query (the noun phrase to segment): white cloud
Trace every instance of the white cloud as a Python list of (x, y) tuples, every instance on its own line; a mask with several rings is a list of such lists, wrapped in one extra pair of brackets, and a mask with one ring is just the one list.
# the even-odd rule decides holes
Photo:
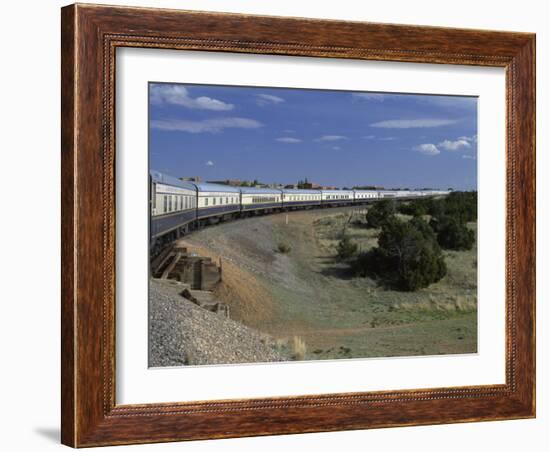
[(332, 149), (335, 150), (341, 150), (341, 147), (339, 146), (333, 146)]
[(371, 140), (376, 138), (376, 136), (374, 135), (366, 135), (368, 136), (363, 136), (364, 139)]
[[(462, 136), (455, 140), (444, 140), (436, 144), (431, 143), (427, 143), (423, 144), (413, 147), (413, 150), (428, 155), (437, 155), (441, 153), (441, 150), (450, 151), (457, 151), (471, 148), (473, 143), (477, 141), (477, 136), (475, 135), (470, 137)], [(474, 159), (476, 158), (468, 155), (463, 155), (462, 158), (470, 158)]]
[(210, 160), (209, 159), (206, 163), (205, 162), (206, 166), (214, 166), (214, 162)]
[(284, 143), (298, 143), (302, 142), (302, 140), (297, 138), (289, 137), (279, 137), (281, 138), (277, 138), (276, 141)]
[(151, 128), (168, 131), (179, 131), (193, 133), (217, 133), (227, 128), (254, 129), (264, 126), (263, 124), (253, 119), (234, 117), (230, 117), (228, 118), (219, 118), (194, 121), (190, 120), (155, 120), (151, 121)]
[(257, 104), (261, 106), (266, 105), (282, 103), (286, 101), (282, 98), (274, 95), (264, 94), (257, 94)]
[(450, 151), (455, 151), (467, 148), (470, 148), (471, 146), (470, 142), (464, 139), (460, 139), (454, 140), (445, 140), (439, 143), (438, 146), (445, 150)]
[(477, 135), (474, 135), (470, 136), (462, 136), (457, 139), (459, 140), (464, 140), (470, 143), (477, 143)]
[(345, 136), (337, 135), (325, 135), (316, 139), (315, 141), (324, 142), (329, 142), (336, 141), (345, 140), (349, 139)]
[(212, 98), (203, 96), (195, 98), (191, 97), (187, 88), (179, 85), (160, 84), (156, 84), (151, 86), (150, 95), (150, 99), (153, 104), (160, 104), (165, 103), (182, 106), (186, 108), (193, 109), (221, 111), (226, 111), (234, 109), (234, 105)]
[(423, 144), (413, 147), (413, 150), (421, 153), (426, 155), (433, 156), (440, 154), (440, 151), (435, 144), (429, 143), (425, 143), (427, 144)]
[(370, 101), (383, 102), (384, 100), (386, 95), (377, 93), (352, 93), (352, 97), (355, 98), (353, 99)]
[(397, 128), (401, 129), (414, 128), (425, 128), (438, 127), (453, 124), (458, 122), (458, 120), (444, 119), (406, 119), (402, 120), (396, 119), (394, 120), (390, 120), (382, 121), (370, 124), (371, 127), (382, 128)]
[(378, 139), (381, 141), (393, 141), (397, 139), (396, 137), (382, 137)]
[(462, 155), (463, 160), (464, 159), (467, 159), (476, 160), (476, 157), (471, 155)]

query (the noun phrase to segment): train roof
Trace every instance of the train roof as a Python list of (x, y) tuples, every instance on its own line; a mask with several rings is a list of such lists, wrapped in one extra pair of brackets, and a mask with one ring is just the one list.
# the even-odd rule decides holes
[(306, 189), (281, 189), (282, 192), (288, 194), (320, 194), (322, 190)]
[(323, 194), (327, 193), (331, 194), (344, 193), (348, 194), (353, 192), (355, 191), (351, 189), (345, 190), (341, 189), (327, 190), (324, 189), (322, 190)]
[(199, 192), (215, 192), (236, 193), (240, 193), (239, 188), (233, 186), (222, 184), (209, 183), (205, 182), (206, 183), (200, 182), (192, 182), (197, 188)]
[(249, 187), (239, 187), (239, 190), (244, 194), (275, 194), (280, 195), (282, 190), (278, 189), (269, 188)]
[(155, 170), (151, 170), (150, 173), (151, 178), (154, 183), (159, 183), (176, 187), (188, 189), (196, 191), (196, 186), (192, 183), (187, 181), (183, 181), (177, 178), (160, 172)]

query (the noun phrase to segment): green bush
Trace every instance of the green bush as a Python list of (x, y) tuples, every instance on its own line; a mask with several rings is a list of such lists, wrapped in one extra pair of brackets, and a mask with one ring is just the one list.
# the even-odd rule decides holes
[(431, 206), (431, 199), (414, 199), (407, 202), (401, 203), (398, 209), (399, 212), (405, 215), (418, 216), (422, 216), (428, 214)]
[(340, 260), (347, 260), (354, 256), (357, 253), (358, 247), (357, 243), (352, 242), (348, 235), (344, 235), (342, 239), (339, 242), (337, 246), (337, 258)]
[(279, 243), (277, 249), (280, 253), (285, 254), (291, 253), (290, 252), (291, 250), (291, 246), (285, 243)]
[(370, 207), (366, 215), (368, 227), (373, 228), (377, 228), (381, 227), (387, 220), (395, 214), (395, 202), (392, 200), (385, 199), (375, 203), (372, 207)]
[(420, 218), (416, 218), (406, 223), (393, 217), (384, 222), (378, 241), (379, 246), (359, 255), (353, 266), (358, 275), (372, 277), (391, 288), (406, 291), (414, 291), (438, 281), (446, 275), (446, 266), (434, 233), (428, 224)]
[(443, 199), (445, 215), (452, 216), (460, 222), (463, 223), (475, 221), (477, 220), (477, 192), (452, 192)]
[(442, 248), (454, 250), (468, 250), (472, 248), (475, 242), (475, 233), (467, 227), (465, 223), (459, 221), (456, 217), (448, 216), (443, 216), (441, 217), (432, 219), (430, 225), (437, 235), (437, 241)]
[(453, 192), (441, 199), (435, 199), (430, 201), (428, 211), (427, 213), (433, 217), (451, 216), (461, 223), (471, 222), (477, 220), (477, 191), (472, 191), (470, 192)]

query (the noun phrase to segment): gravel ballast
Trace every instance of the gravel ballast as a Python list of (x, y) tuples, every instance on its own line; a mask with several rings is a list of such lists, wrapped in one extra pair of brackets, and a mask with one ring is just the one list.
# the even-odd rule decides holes
[(149, 302), (149, 366), (156, 367), (191, 365), (201, 365), (266, 362), (284, 361), (289, 359), (271, 337), (254, 330), (237, 322), (201, 308), (180, 295), (185, 286), (173, 281), (152, 279), (150, 283)]

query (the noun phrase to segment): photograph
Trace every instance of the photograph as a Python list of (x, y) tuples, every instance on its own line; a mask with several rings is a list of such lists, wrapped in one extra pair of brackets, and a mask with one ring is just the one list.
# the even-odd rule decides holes
[(190, 84), (150, 82), (148, 87), (149, 185), (149, 367), (162, 367), (472, 354), (478, 352), (477, 267), (477, 180), (478, 98), (474, 96)]

